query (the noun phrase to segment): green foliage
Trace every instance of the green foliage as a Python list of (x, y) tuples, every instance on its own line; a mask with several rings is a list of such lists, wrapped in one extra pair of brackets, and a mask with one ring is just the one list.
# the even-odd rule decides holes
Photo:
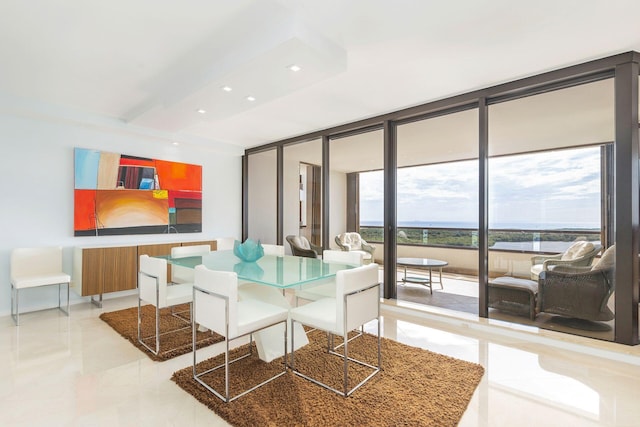
[[(445, 246), (477, 248), (477, 230), (463, 229), (413, 228), (403, 227), (398, 229), (397, 243), (411, 245)], [(511, 231), (502, 230), (498, 231), (490, 231), (488, 246), (492, 246), (497, 242), (507, 242), (560, 241), (571, 242), (584, 237), (589, 240), (596, 240), (600, 237), (598, 233), (573, 232), (571, 231), (551, 232)], [(383, 227), (360, 227), (360, 233), (363, 239), (368, 242), (383, 243)]]

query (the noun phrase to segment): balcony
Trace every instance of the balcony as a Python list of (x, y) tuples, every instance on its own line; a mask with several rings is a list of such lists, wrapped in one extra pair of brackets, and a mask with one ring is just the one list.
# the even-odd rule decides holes
[[(454, 315), (464, 313), (474, 316), (478, 316), (478, 252), (477, 229), (422, 227), (398, 227), (397, 256), (446, 260), (449, 264), (443, 270), (443, 287), (434, 282), (432, 295), (428, 287), (417, 284), (402, 284), (403, 271), (399, 268), (397, 274), (397, 304), (412, 306), (422, 310), (443, 312)], [(489, 231), (489, 278), (508, 276), (528, 279), (530, 275), (531, 257), (537, 254), (563, 253), (575, 240), (581, 239), (599, 243), (601, 235), (599, 230), (533, 230), (496, 229)], [(583, 325), (562, 324), (556, 322), (555, 317), (541, 312), (533, 321), (526, 316), (490, 309), (489, 318), (517, 324), (527, 325), (606, 340), (613, 340), (613, 322), (603, 322), (602, 327), (585, 330)], [(384, 255), (381, 226), (360, 226), (360, 233), (366, 241), (376, 246), (376, 261), (384, 266)], [(425, 271), (408, 269), (410, 275), (425, 275)]]

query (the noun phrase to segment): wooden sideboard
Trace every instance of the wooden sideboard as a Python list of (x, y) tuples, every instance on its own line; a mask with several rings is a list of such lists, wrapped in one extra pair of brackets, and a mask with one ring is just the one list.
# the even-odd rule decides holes
[[(137, 276), (139, 259), (140, 255), (146, 254), (152, 256), (170, 254), (172, 247), (202, 244), (209, 244), (212, 250), (216, 250), (216, 240), (210, 241), (182, 242), (136, 245), (100, 247), (74, 247), (72, 289), (81, 296), (91, 296), (91, 301), (95, 304), (101, 306), (102, 295), (106, 293), (137, 289)], [(166, 277), (171, 277), (169, 266)]]

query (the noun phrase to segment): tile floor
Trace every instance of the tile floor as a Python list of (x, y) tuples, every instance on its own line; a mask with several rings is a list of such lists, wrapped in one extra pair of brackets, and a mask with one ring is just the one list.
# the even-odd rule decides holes
[[(102, 310), (88, 303), (72, 305), (70, 319), (55, 309), (24, 315), (21, 327), (15, 327), (8, 316), (0, 318), (0, 426), (214, 426), (226, 424), (211, 411), (176, 386), (169, 378), (174, 371), (191, 364), (190, 353), (162, 363), (152, 361), (114, 332), (97, 317), (103, 311), (110, 311), (136, 305), (135, 295), (105, 300)], [(640, 349), (604, 343), (554, 337), (552, 332), (501, 327), (494, 321), (467, 321), (451, 317), (446, 313), (423, 315), (409, 304), (391, 303), (384, 306), (383, 332), (386, 337), (462, 359), (481, 363), (487, 371), (461, 422), (460, 426), (640, 426)], [(213, 354), (220, 349), (214, 346), (208, 350)]]

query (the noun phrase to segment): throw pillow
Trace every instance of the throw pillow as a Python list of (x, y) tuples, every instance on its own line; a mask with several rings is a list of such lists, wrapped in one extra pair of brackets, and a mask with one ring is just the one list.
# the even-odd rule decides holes
[(594, 250), (594, 246), (593, 243), (586, 241), (577, 241), (570, 246), (561, 257), (561, 260), (573, 260), (581, 257)]
[(592, 267), (592, 271), (601, 270), (605, 270), (614, 268), (615, 264), (615, 245), (610, 246), (603, 254), (596, 264)]

